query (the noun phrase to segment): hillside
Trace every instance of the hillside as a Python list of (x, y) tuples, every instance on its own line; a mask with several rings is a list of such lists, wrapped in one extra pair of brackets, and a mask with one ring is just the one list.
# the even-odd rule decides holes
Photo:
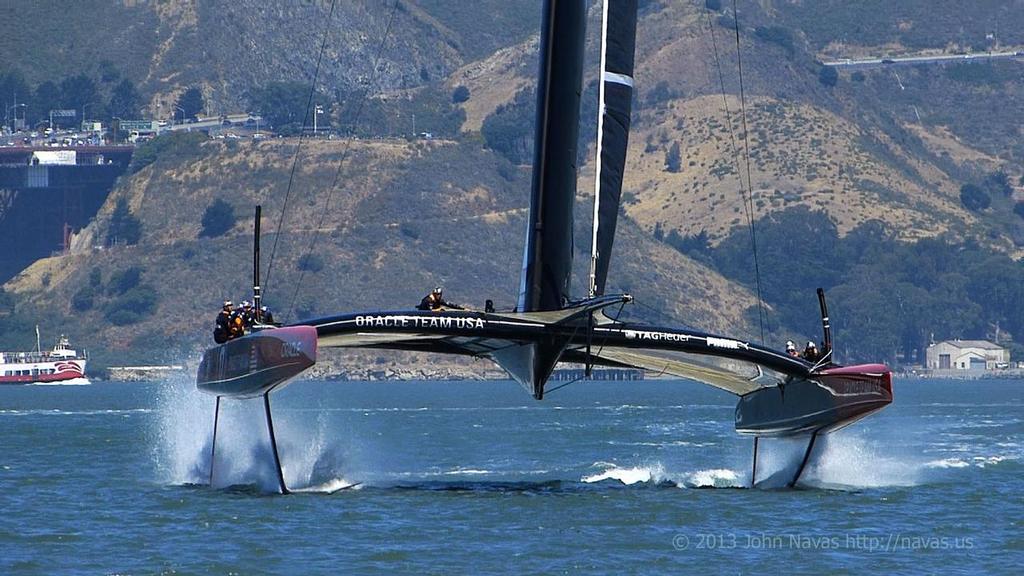
[[(533, 33), (539, 18), (533, 2), (525, 0), (491, 0), (461, 4), (456, 11), (447, 2), (397, 0), (397, 7), (376, 74), (370, 69), (395, 3), (367, 0), (337, 2), (330, 23), (326, 23), (330, 2), (268, 3), (252, 0), (198, 3), (179, 0), (156, 2), (63, 2), (47, 0), (2, 8), (4, 34), (0, 34), (0, 62), (24, 74), (30, 85), (82, 73), (95, 78), (125, 77), (137, 85), (149, 104), (149, 115), (170, 117), (175, 97), (188, 86), (201, 86), (213, 113), (243, 110), (248, 92), (271, 81), (312, 81), (325, 26), (329, 24), (319, 83), (329, 93), (362, 89), (370, 78), (376, 78), (374, 90), (388, 91), (413, 87), (446, 78), (456, 67)], [(497, 11), (502, 17), (488, 17)]]
[[(39, 261), (5, 287), (21, 300), (20, 317), (39, 318), (45, 332), (67, 331), (78, 341), (87, 342), (101, 363), (141, 362), (155, 349), (178, 361), (209, 344), (213, 317), (222, 299), (243, 299), (250, 290), (251, 208), (257, 202), (264, 204), (264, 270), (271, 269), (264, 295), (279, 319), (288, 321), (346, 311), (412, 307), (436, 283), (445, 286), (448, 299), (479, 307), (489, 297), (503, 310), (513, 307), (520, 265), (529, 173), (474, 145), (449, 142), (355, 141), (334, 193), (329, 190), (347, 143), (327, 140), (306, 143), (283, 223), (278, 227), (295, 140), (279, 140), (254, 143), (208, 141), (194, 150), (174, 151), (119, 184), (93, 224), (76, 239), (73, 253)], [(748, 291), (734, 289), (720, 276), (625, 223), (612, 271), (613, 287), (629, 291), (661, 315), (708, 329), (750, 332), (745, 313), (754, 303)], [(102, 248), (114, 207), (123, 198), (143, 225), (139, 245)], [(206, 207), (219, 198), (231, 203), (239, 220), (224, 237), (199, 238), (200, 224)], [(139, 322), (113, 326), (111, 319), (120, 307), (141, 308)], [(587, 238), (589, 205), (580, 203), (578, 237)], [(76, 293), (94, 284), (91, 306), (76, 308)], [(132, 268), (142, 271), (135, 287), (122, 290), (122, 276)], [(579, 242), (577, 279), (583, 279), (586, 243)], [(316, 264), (302, 271), (299, 263), (312, 244)], [(344, 357), (359, 366), (380, 353)], [(139, 287), (145, 288), (150, 299), (134, 302)], [(651, 312), (636, 308), (633, 316), (650, 317)], [(576, 291), (586, 290), (582, 280), (577, 280)]]
[[(1017, 254), (1024, 226), (1019, 218), (965, 209), (959, 198), (960, 187), (1002, 170), (1013, 178), (1023, 173), (1016, 117), (1020, 115), (1020, 63), (907, 67), (899, 71), (900, 84), (887, 69), (841, 74), (835, 87), (825, 86), (819, 79), (820, 31), (849, 26), (848, 37), (856, 38), (857, 9), (824, 12), (815, 3), (741, 3), (741, 45), (755, 220), (801, 205), (827, 212), (844, 234), (862, 222), (881, 219), (900, 237), (909, 240), (952, 232), (962, 236), (972, 230), (998, 249)], [(648, 231), (676, 232), (684, 236), (705, 232), (715, 241), (748, 224), (738, 175), (746, 176), (732, 12), (706, 10), (703, 2), (684, 3), (650, 2), (641, 12), (637, 51), (637, 87), (626, 187), (626, 213)], [(485, 118), (529, 85), (537, 46), (527, 41), (453, 72), (451, 83), (472, 86), (464, 130), (478, 131)], [(669, 169), (665, 159), (674, 145), (680, 148), (680, 167)], [(901, 14), (922, 13), (926, 6), (900, 4)], [(599, 22), (596, 6), (591, 16), (591, 29)], [(938, 23), (935, 39), (949, 31)], [(966, 94), (974, 105), (962, 106)], [(583, 161), (592, 162), (592, 150)]]
[[(865, 317), (893, 323), (849, 345), (851, 357), (909, 359), (931, 337), (985, 337), (991, 325), (1020, 339), (1024, 326), (1013, 307), (1024, 244), (1024, 165), (1022, 60), (871, 68), (826, 74), (821, 59), (973, 51), (1024, 45), (1015, 2), (978, 1), (969, 10), (954, 2), (849, 3), (784, 0), (738, 2), (745, 116), (741, 114), (735, 23), (729, 2), (649, 0), (640, 2), (633, 126), (625, 184), (622, 234), (612, 265), (612, 287), (630, 291), (656, 311), (634, 305), (629, 313), (749, 336), (755, 329), (753, 270), (743, 195), (747, 169), (742, 148), (749, 147), (752, 219), (770, 242), (761, 245), (772, 341), (816, 334), (813, 288), (824, 285), (866, 311), (836, 322), (837, 333), (864, 334)], [(349, 161), (337, 172), (345, 140), (310, 142), (304, 150), (283, 223), (279, 223), (295, 141), (214, 141), (170, 151), (119, 185), (94, 224), (77, 236), (74, 253), (41, 261), (5, 287), (17, 300), (15, 319), (26, 332), (39, 316), (56, 332), (74, 316), (111, 358), (174, 345), (176, 358), (200, 349), (218, 301), (247, 294), (251, 205), (264, 203), (265, 269), (277, 238), (268, 302), (287, 318), (413, 303), (438, 282), (456, 302), (512, 304), (518, 272), (527, 196), (537, 51), (537, 3), (531, 0), (460, 2), (400, 0)], [(72, 5), (68, 14), (109, 33), (97, 36), (44, 21), (55, 5), (37, 2), (10, 16), (18, 28), (0, 39), (0, 53), (10, 61), (39, 61), (26, 74), (32, 82), (84, 68), (100, 73), (107, 55), (141, 86), (155, 112), (187, 85), (202, 84), (214, 106), (242, 106), (248, 90), (269, 80), (311, 80), (327, 2), (289, 4), (272, 8), (247, 0), (229, 5), (179, 2)], [(338, 2), (321, 73), (323, 91), (338, 97), (334, 126), (353, 126), (372, 72), (368, 68), (390, 16), (391, 2)], [(591, 3), (583, 100), (577, 241), (580, 293), (588, 245), (600, 3)], [(143, 222), (140, 245), (101, 249), (119, 199)], [(230, 202), (239, 220), (224, 237), (199, 238), (200, 220), (215, 198)], [(408, 141), (393, 137), (430, 129), (439, 139)], [(118, 325), (130, 316), (116, 310), (131, 303), (145, 319)], [(898, 314), (885, 290), (897, 282)], [(32, 33), (54, 38), (50, 44), (29, 41)], [(329, 183), (341, 174), (327, 209)], [(469, 90), (464, 101), (454, 98), (459, 85)], [(963, 312), (955, 317), (937, 312), (954, 307)]]

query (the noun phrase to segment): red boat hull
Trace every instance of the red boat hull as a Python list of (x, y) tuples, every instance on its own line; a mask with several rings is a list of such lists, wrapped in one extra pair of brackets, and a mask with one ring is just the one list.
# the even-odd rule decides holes
[(0, 384), (54, 383), (79, 378), (85, 378), (84, 367), (85, 362), (80, 360), (73, 360), (69, 361), (61, 361), (56, 364), (56, 368), (58, 371), (52, 374), (18, 375), (3, 376), (0, 369)]
[(284, 385), (290, 379), (316, 363), (317, 351), (317, 330), (310, 326), (293, 326), (284, 328), (268, 329), (253, 333), (207, 350), (200, 365), (197, 375), (197, 387), (200, 391), (218, 396), (240, 398), (249, 398), (259, 396)]

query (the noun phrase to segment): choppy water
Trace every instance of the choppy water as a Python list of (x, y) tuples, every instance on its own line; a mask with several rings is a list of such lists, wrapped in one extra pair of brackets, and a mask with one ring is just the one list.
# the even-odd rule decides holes
[[(728, 573), (732, 574), (913, 573), (1018, 573), (1024, 557), (1024, 382), (897, 381), (894, 406), (821, 442), (802, 490), (749, 490), (751, 441), (732, 432), (733, 397), (687, 382), (577, 383), (537, 403), (511, 382), (343, 383), (299, 382), (272, 397), (287, 483), (306, 492), (277, 497), (260, 401), (225, 402), (222, 412), (214, 488), (207, 487), (214, 401), (182, 382), (54, 387), (0, 387), (0, 574), (505, 573)], [(800, 446), (775, 443), (764, 451), (763, 469), (781, 466)], [(359, 482), (357, 488), (326, 493)]]

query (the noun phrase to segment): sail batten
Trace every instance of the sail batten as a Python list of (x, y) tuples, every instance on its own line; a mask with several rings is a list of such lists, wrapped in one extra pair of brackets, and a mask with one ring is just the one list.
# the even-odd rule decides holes
[(629, 132), (634, 82), (633, 76), (634, 70), (637, 6), (637, 0), (605, 0), (602, 24), (601, 78), (599, 93), (599, 111), (596, 168), (596, 187), (590, 275), (590, 297), (604, 295), (619, 209)]

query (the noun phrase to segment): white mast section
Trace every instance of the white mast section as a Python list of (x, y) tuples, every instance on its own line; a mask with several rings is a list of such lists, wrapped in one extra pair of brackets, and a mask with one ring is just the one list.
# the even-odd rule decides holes
[(599, 91), (598, 116), (596, 150), (595, 179), (595, 194), (592, 233), (592, 249), (589, 282), (589, 297), (593, 298), (596, 294), (597, 289), (596, 273), (598, 254), (598, 235), (601, 183), (603, 126), (605, 113), (605, 75), (609, 73), (606, 70), (608, 20), (609, 14), (609, 5), (612, 0), (604, 0), (602, 22)]

